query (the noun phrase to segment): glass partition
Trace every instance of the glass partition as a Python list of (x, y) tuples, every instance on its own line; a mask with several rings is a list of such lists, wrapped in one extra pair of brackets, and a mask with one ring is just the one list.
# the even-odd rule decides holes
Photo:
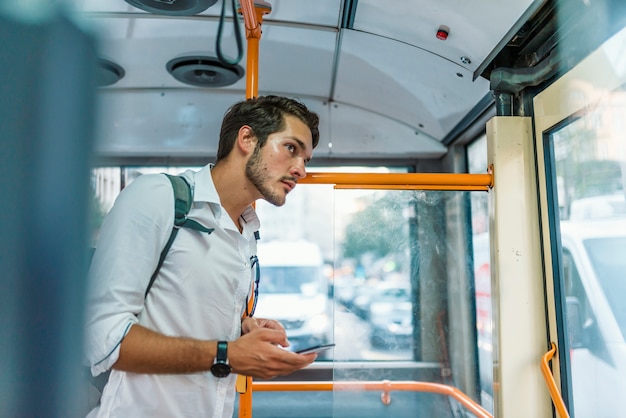
[[(302, 287), (282, 303), (264, 289), (265, 284), (262, 276), (257, 312), (261, 315), (267, 314), (288, 324), (287, 331), (294, 349), (301, 347), (304, 340), (313, 343), (332, 341), (337, 346), (319, 357), (318, 367), (326, 366), (331, 372), (326, 378), (335, 382), (334, 391), (325, 395), (315, 391), (306, 395), (315, 397), (315, 408), (326, 408), (323, 416), (342, 417), (367, 416), (378, 417), (453, 416), (464, 408), (447, 396), (428, 393), (415, 389), (392, 390), (393, 403), (382, 402), (380, 390), (369, 390), (365, 385), (376, 382), (428, 382), (454, 386), (480, 403), (477, 366), (476, 313), (470, 217), (470, 192), (359, 189), (335, 190), (332, 185), (307, 185), (298, 186), (288, 197), (285, 206), (277, 208), (262, 201), (256, 203), (262, 226), (259, 245), (284, 249), (270, 257), (259, 257), (260, 267), (273, 269), (277, 255), (283, 266), (309, 262), (312, 254), (322, 253), (322, 270), (328, 284), (328, 300), (332, 308), (328, 317), (319, 317), (327, 298), (318, 298), (318, 291), (308, 295)], [(299, 416), (293, 410), (285, 415), (276, 412), (276, 399), (294, 399), (298, 394), (254, 392), (254, 417)], [(308, 324), (327, 325), (331, 331), (315, 328)], [(298, 251), (308, 251), (306, 258)]]

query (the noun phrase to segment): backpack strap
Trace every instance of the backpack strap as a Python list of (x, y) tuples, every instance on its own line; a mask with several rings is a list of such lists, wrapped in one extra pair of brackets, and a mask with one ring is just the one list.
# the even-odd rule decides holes
[(174, 226), (176, 229), (183, 227), (210, 234), (215, 228), (207, 228), (196, 221), (188, 218), (187, 217), (193, 202), (193, 192), (191, 187), (184, 177), (165, 174), (171, 182), (174, 191), (175, 201), (175, 215)]
[(180, 228), (186, 228), (210, 234), (214, 231), (214, 228), (207, 228), (196, 221), (188, 218), (187, 216), (191, 208), (193, 201), (193, 192), (192, 188), (185, 178), (180, 176), (165, 174), (170, 181), (172, 185), (174, 193), (174, 204), (175, 212), (174, 225), (169, 238), (164, 248), (161, 253), (158, 264), (150, 280), (145, 293), (146, 298), (155, 280), (169, 250)]

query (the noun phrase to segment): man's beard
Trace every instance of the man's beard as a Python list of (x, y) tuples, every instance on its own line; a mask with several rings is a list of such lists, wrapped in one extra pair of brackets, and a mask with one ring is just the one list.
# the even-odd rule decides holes
[(257, 146), (246, 165), (246, 175), (248, 179), (259, 191), (267, 202), (276, 206), (283, 206), (286, 200), (284, 195), (274, 192), (267, 183), (266, 166), (262, 160), (261, 155), (261, 148)]

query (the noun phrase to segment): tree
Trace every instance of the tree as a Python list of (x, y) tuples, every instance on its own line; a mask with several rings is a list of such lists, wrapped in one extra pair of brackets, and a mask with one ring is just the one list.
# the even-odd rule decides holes
[(342, 248), (344, 257), (361, 263), (366, 256), (371, 256), (375, 259), (380, 259), (390, 255), (399, 255), (403, 256), (407, 247), (407, 235), (408, 227), (404, 213), (409, 203), (407, 197), (413, 195), (409, 192), (384, 193), (382, 197), (376, 196), (372, 197), (363, 210), (354, 214), (353, 218), (346, 228), (346, 233)]

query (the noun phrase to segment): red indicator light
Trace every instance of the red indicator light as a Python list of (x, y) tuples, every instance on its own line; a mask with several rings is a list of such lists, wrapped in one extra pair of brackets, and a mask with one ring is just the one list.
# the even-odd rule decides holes
[(446, 25), (441, 25), (438, 29), (436, 35), (437, 38), (441, 40), (446, 40), (448, 37), (450, 31), (449, 27), (445, 26)]

